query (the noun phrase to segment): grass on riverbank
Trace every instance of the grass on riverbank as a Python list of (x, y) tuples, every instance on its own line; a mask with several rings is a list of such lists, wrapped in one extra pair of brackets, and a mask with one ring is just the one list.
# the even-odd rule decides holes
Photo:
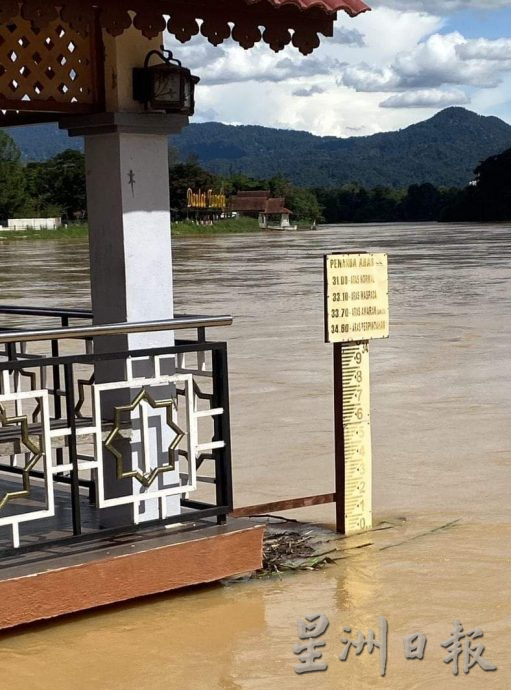
[[(172, 223), (172, 235), (223, 234), (231, 234), (259, 231), (258, 221), (253, 218), (235, 218), (218, 221), (213, 225), (197, 225), (189, 221), (181, 221)], [(26, 239), (37, 240), (55, 240), (88, 237), (88, 225), (82, 224), (59, 228), (55, 230), (34, 230), (10, 231), (0, 231), (0, 240), (22, 240)]]
[(79, 238), (88, 236), (88, 226), (84, 224), (82, 225), (74, 225), (53, 230), (36, 230), (32, 229), (15, 231), (0, 231), (0, 240), (22, 240), (26, 239), (37, 240), (53, 240)]
[(190, 221), (177, 221), (172, 224), (172, 234), (177, 235), (204, 234), (219, 234), (240, 233), (260, 231), (257, 219), (246, 217), (240, 218), (224, 219), (216, 222), (212, 225), (197, 225)]

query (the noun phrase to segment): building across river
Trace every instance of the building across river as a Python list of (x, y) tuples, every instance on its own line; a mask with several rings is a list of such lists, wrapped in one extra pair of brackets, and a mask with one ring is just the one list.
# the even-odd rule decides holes
[(283, 230), (294, 230), (298, 226), (290, 224), (290, 216), (292, 212), (284, 206), (285, 200), (283, 197), (275, 198), (270, 198), (270, 192), (266, 190), (258, 190), (256, 191), (240, 191), (231, 199), (230, 206), (231, 211), (244, 216), (257, 217), (260, 229)]
[(60, 216), (53, 218), (34, 218), (12, 219), (8, 219), (6, 226), (6, 230), (25, 230), (29, 229), (34, 230), (41, 230), (45, 229), (49, 230), (53, 230), (61, 227), (62, 223)]

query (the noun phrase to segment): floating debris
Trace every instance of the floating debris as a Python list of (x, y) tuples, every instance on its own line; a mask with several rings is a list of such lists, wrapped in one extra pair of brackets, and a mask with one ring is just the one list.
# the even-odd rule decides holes
[(334, 556), (338, 550), (334, 544), (340, 537), (336, 533), (321, 527), (292, 522), (276, 523), (268, 522), (263, 547), (263, 567), (253, 575), (258, 578), (275, 576), (289, 571), (308, 570), (317, 570), (335, 562)]
[[(318, 570), (327, 566), (342, 558), (341, 551), (337, 549), (336, 543), (343, 539), (340, 535), (326, 528), (315, 525), (302, 523), (277, 516), (268, 516), (269, 520), (264, 520), (266, 527), (263, 545), (263, 566), (260, 570), (221, 580), (225, 585), (278, 576), (295, 571), (305, 571)], [(260, 522), (263, 516), (257, 516)]]
[(286, 532), (279, 535), (271, 535), (266, 538), (263, 547), (263, 569), (257, 572), (257, 576), (272, 575), (291, 570), (314, 570), (334, 561), (328, 556), (335, 552), (335, 548), (323, 553), (317, 554), (315, 549), (310, 542), (310, 532), (303, 535), (293, 532)]
[(260, 522), (264, 521), (266, 527), (263, 545), (263, 564), (262, 569), (222, 580), (223, 584), (232, 584), (237, 582), (268, 578), (296, 571), (319, 570), (344, 559), (356, 557), (366, 549), (374, 549), (382, 551), (404, 545), (408, 543), (458, 526), (461, 519), (454, 520), (445, 524), (438, 525), (427, 531), (414, 534), (398, 541), (394, 541), (391, 534), (383, 539), (393, 539), (390, 543), (380, 545), (382, 539), (376, 534), (396, 530), (395, 535), (403, 536), (402, 530), (407, 524), (407, 519), (403, 517), (381, 521), (370, 530), (346, 537), (324, 527), (307, 523), (303, 523), (276, 515), (251, 517)]

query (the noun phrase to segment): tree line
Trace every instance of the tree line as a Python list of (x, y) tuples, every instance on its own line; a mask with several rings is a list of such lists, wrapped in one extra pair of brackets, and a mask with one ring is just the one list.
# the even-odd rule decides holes
[[(220, 176), (205, 170), (193, 156), (185, 162), (177, 162), (175, 152), (171, 149), (169, 171), (170, 203), (174, 216), (184, 216), (186, 212), (186, 193), (188, 188), (222, 190), (228, 196), (242, 190), (268, 189), (273, 196), (285, 198), (286, 206), (292, 210), (296, 221), (336, 223), (404, 222), (441, 221), (498, 221), (511, 220), (511, 148), (502, 154), (489, 158), (478, 166), (474, 172), (474, 183), (463, 189), (437, 187), (430, 183), (414, 184), (405, 189), (382, 186), (368, 189), (356, 183), (347, 184), (332, 188), (306, 188), (293, 185), (280, 174), (267, 179), (258, 179), (238, 173)], [(20, 153), (13, 140), (4, 132), (0, 130), (0, 220), (16, 217), (42, 217), (61, 216), (68, 221), (86, 219), (85, 161), (83, 153), (69, 149), (43, 162), (22, 163)]]
[(85, 170), (84, 156), (80, 151), (67, 150), (44, 162), (31, 162), (24, 165), (21, 161), (20, 152), (11, 137), (0, 129), (0, 221), (9, 218), (62, 217), (67, 220), (84, 219), (86, 211)]

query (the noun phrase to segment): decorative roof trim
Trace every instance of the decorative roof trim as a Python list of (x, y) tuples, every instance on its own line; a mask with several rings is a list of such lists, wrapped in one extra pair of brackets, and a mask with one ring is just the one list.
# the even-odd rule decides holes
[[(215, 46), (230, 37), (246, 49), (252, 48), (258, 41), (265, 41), (275, 52), (292, 43), (305, 55), (311, 52), (321, 44), (318, 34), (331, 37), (337, 10), (343, 10), (352, 16), (369, 9), (362, 0), (214, 0), (106, 0), (0, 0), (0, 22), (5, 23), (19, 14), (31, 23), (34, 30), (45, 29), (50, 23), (59, 19), (82, 36), (87, 35), (91, 25), (97, 15), (102, 27), (113, 36), (120, 35), (133, 24), (146, 37), (156, 37), (166, 29), (184, 44), (200, 32)], [(166, 23), (164, 15), (169, 15), (170, 19)]]

